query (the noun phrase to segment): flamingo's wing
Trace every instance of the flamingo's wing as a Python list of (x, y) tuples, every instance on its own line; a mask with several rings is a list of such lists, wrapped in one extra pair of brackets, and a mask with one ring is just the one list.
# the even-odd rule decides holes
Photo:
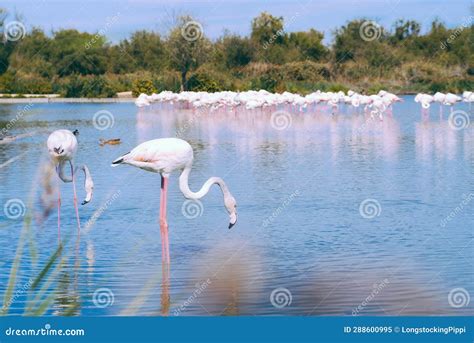
[(150, 140), (139, 145), (130, 152), (120, 157), (111, 164), (115, 165), (123, 163), (130, 164), (149, 171), (169, 173), (174, 170), (182, 168), (189, 163), (192, 162), (193, 155), (191, 146), (186, 142), (180, 139), (174, 138), (162, 138), (160, 139)]
[(160, 160), (163, 154), (163, 145), (159, 144), (158, 140), (152, 140), (143, 143), (138, 146), (131, 151), (128, 155), (128, 159), (133, 161), (138, 162), (154, 163)]

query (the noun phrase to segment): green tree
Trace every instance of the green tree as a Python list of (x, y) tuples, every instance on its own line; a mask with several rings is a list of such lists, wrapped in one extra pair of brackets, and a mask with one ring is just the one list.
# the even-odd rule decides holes
[(222, 39), (223, 52), (223, 58), (225, 61), (225, 65), (229, 68), (240, 67), (248, 64), (252, 60), (254, 53), (254, 49), (249, 39), (234, 35), (226, 36)]
[(179, 24), (170, 33), (167, 42), (168, 54), (169, 54), (171, 66), (181, 74), (181, 86), (182, 90), (187, 90), (187, 76), (189, 72), (195, 69), (206, 60), (209, 55), (211, 48), (211, 43), (204, 37), (202, 32), (199, 27), (195, 27), (196, 31), (189, 35), (187, 35), (186, 27), (189, 27), (189, 23), (196, 23), (190, 16), (184, 16), (179, 18)]
[(57, 69), (57, 74), (61, 76), (65, 76), (73, 74), (87, 75), (92, 74), (97, 75), (105, 73), (107, 64), (107, 53), (106, 38), (102, 35), (96, 34), (82, 33), (75, 30), (61, 30), (55, 32), (51, 47), (51, 59)]
[(163, 67), (165, 63), (165, 47), (160, 35), (154, 32), (140, 31), (136, 31), (132, 36), (129, 44), (126, 44), (125, 52), (132, 58), (136, 70), (156, 71), (160, 71)]
[(365, 42), (361, 39), (360, 30), (361, 26), (364, 22), (364, 20), (353, 20), (348, 23), (335, 31), (335, 38), (333, 46), (333, 51), (336, 59), (335, 63), (341, 63), (349, 60), (353, 60), (357, 51), (361, 45), (363, 46)]
[(442, 43), (447, 41), (449, 37), (450, 33), (449, 31), (443, 23), (437, 20), (432, 22), (430, 31), (425, 35), (418, 37), (413, 43), (413, 52), (419, 56), (424, 56), (430, 59), (437, 56), (443, 52), (441, 46)]
[(302, 59), (308, 59), (316, 61), (319, 61), (327, 56), (328, 51), (326, 47), (322, 43), (324, 36), (323, 34), (311, 28), (308, 32), (295, 32), (289, 34), (289, 44), (293, 46), (298, 49), (301, 55)]
[(400, 42), (419, 35), (421, 28), (420, 24), (418, 22), (411, 20), (406, 20), (400, 19), (395, 22), (394, 27), (394, 32), (393, 37), (396, 42)]
[(283, 21), (283, 17), (276, 17), (266, 12), (263, 12), (257, 17), (252, 20), (251, 29), (251, 39), (258, 44), (262, 46), (273, 43), (278, 44), (283, 44), (285, 41), (285, 35)]
[(5, 21), (9, 13), (4, 9), (0, 7), (0, 36), (2, 37), (0, 40), (0, 75), (6, 72), (8, 68), (9, 64), (9, 59), (17, 42), (5, 39), (4, 31), (5, 27)]
[(11, 70), (21, 70), (23, 73), (30, 74), (45, 78), (52, 78), (56, 73), (56, 66), (52, 63), (51, 56), (51, 39), (45, 35), (41, 29), (37, 28), (33, 28), (30, 32), (25, 35), (22, 39), (18, 41), (9, 59), (9, 65)]
[(256, 51), (258, 60), (273, 63), (280, 64), (285, 63), (288, 50), (286, 45), (288, 38), (286, 33), (284, 30), (284, 24), (283, 17), (276, 17), (266, 12), (264, 12), (252, 20), (251, 29), (251, 39)]

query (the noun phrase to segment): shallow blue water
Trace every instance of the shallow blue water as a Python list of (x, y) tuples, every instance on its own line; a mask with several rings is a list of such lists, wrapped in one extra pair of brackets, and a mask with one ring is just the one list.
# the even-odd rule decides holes
[[(31, 288), (28, 280), (35, 277), (57, 248), (56, 179), (43, 176), (49, 163), (44, 149), (48, 132), (60, 128), (80, 130), (77, 162), (88, 165), (95, 180), (94, 201), (79, 208), (83, 231), (78, 238), (73, 208), (71, 184), (62, 184), (62, 238), (68, 238), (62, 268), (49, 271), (51, 283), (41, 295), (55, 297), (47, 314), (90, 315), (398, 315), (426, 314), (473, 315), (473, 300), (467, 303), (467, 297), (474, 297), (474, 178), (474, 125), (455, 131), (448, 123), (448, 110), (440, 119), (437, 105), (432, 107), (430, 116), (423, 116), (413, 97), (407, 97), (382, 122), (344, 108), (334, 117), (326, 110), (315, 113), (291, 113), (289, 127), (277, 131), (268, 112), (227, 112), (203, 113), (157, 105), (139, 110), (132, 104), (33, 104), (25, 110), (25, 105), (0, 105), (0, 128), (9, 126), (8, 135), (32, 134), (7, 144), (0, 144), (0, 204), (3, 211), (0, 226), (0, 297), (4, 294), (23, 225), (23, 217), (13, 219), (6, 216), (4, 206), (10, 199), (20, 199), (34, 218), (23, 250), (15, 295), (9, 307), (9, 314), (22, 314), (39, 290)], [(221, 193), (216, 187), (197, 205), (198, 217), (183, 213), (184, 199), (178, 189), (177, 174), (171, 177), (168, 205), (171, 249), (171, 274), (168, 288), (162, 278), (160, 231), (158, 223), (160, 176), (126, 166), (110, 168), (111, 161), (146, 139), (176, 135), (190, 142), (195, 151), (195, 160), (190, 179), (191, 188), (196, 191), (209, 176), (222, 176), (238, 202), (239, 221), (231, 231), (227, 229), (228, 217), (223, 206)], [(97, 111), (109, 111), (114, 117), (113, 126), (101, 131), (92, 124)], [(99, 146), (100, 139), (120, 138), (123, 144)], [(363, 210), (367, 199), (375, 205), (375, 216)], [(81, 174), (78, 184), (79, 199), (84, 197)], [(456, 110), (469, 111), (466, 105), (457, 105)], [(19, 160), (6, 162), (20, 154)]]

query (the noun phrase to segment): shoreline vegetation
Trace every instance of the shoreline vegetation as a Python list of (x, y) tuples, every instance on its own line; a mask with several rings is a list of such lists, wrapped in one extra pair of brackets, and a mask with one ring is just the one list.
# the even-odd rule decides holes
[[(474, 89), (474, 16), (465, 16), (458, 27), (448, 28), (436, 19), (423, 31), (420, 23), (410, 20), (398, 20), (388, 29), (369, 19), (352, 20), (333, 31), (331, 44), (323, 44), (324, 35), (315, 29), (299, 32), (286, 32), (291, 26), (291, 21), (264, 12), (250, 22), (251, 32), (249, 36), (241, 36), (226, 32), (220, 37), (212, 41), (206, 37), (203, 25), (188, 15), (176, 18), (176, 25), (163, 35), (150, 31), (137, 31), (128, 38), (114, 44), (108, 41), (106, 35), (111, 25), (120, 25), (121, 13), (107, 19), (106, 25), (95, 34), (69, 29), (55, 31), (48, 35), (40, 28), (25, 29), (24, 24), (18, 21), (21, 31), (12, 37), (7, 30), (7, 23), (17, 20), (0, 8), (0, 33), (4, 38), (0, 46), (0, 103), (32, 101), (65, 102), (69, 99), (90, 99), (79, 102), (94, 102), (96, 98), (115, 98), (114, 102), (129, 101), (116, 93), (132, 91), (134, 98), (141, 93), (151, 94), (166, 90), (176, 92), (184, 90), (213, 92), (227, 90), (231, 91), (264, 90), (280, 93), (286, 91), (303, 95), (316, 91), (346, 91), (350, 89), (362, 93), (375, 93), (382, 89), (398, 94), (449, 92), (457, 93)], [(25, 94), (45, 94), (46, 98), (37, 99), (25, 98)], [(46, 96), (56, 94), (57, 98)]]
[(116, 97), (102, 98), (70, 98), (58, 97), (54, 98), (38, 97), (33, 97), (29, 98), (0, 98), (0, 104), (23, 104), (46, 103), (134, 103), (137, 98), (120, 98)]

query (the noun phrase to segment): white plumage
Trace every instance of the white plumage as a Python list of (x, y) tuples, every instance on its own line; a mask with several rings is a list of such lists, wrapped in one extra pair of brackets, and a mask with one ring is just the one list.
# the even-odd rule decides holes
[(55, 130), (48, 138), (47, 143), (48, 151), (53, 161), (56, 165), (62, 161), (67, 161), (73, 159), (77, 150), (78, 143), (75, 135), (71, 131), (67, 130)]
[(161, 138), (147, 141), (137, 146), (133, 150), (117, 159), (112, 164), (112, 166), (116, 166), (121, 163), (132, 165), (147, 171), (163, 174), (163, 176), (167, 176), (174, 170), (184, 169), (186, 165), (192, 166), (193, 156), (193, 151), (191, 146), (186, 141), (175, 138)]

